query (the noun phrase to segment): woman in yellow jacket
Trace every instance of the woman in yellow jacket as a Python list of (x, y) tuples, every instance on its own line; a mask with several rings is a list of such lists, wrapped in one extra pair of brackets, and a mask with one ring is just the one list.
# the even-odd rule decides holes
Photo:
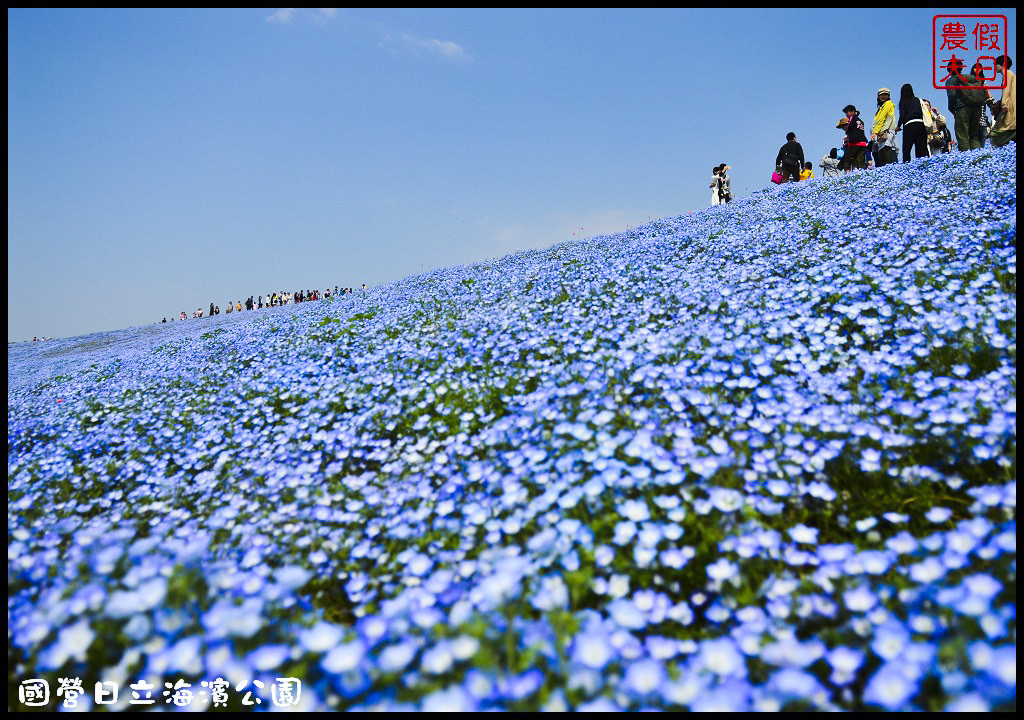
[(877, 148), (873, 154), (876, 168), (896, 161), (895, 131), (897, 123), (895, 105), (891, 100), (889, 88), (879, 88), (877, 96), (877, 109), (874, 118), (870, 140), (874, 141)]

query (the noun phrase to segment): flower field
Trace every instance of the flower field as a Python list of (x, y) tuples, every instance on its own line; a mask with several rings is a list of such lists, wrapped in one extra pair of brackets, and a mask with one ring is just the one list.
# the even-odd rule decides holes
[[(82, 679), (78, 709), (96, 709), (95, 682), (120, 684), (115, 710), (132, 708), (132, 686), (148, 680), (156, 707), (429, 710), (982, 710), (1015, 708), (1016, 534), (1016, 158), (1013, 144), (760, 191), (732, 203), (620, 233), (437, 271), (334, 300), (41, 343), (8, 344), (9, 708), (20, 710), (19, 690), (26, 679)], [(301, 681), (301, 693), (286, 693), (278, 677)]]

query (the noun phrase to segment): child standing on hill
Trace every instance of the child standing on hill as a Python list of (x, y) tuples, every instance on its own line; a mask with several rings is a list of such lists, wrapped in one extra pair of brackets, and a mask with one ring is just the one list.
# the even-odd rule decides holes
[(824, 156), (819, 164), (823, 171), (823, 178), (838, 177), (840, 173), (839, 167), (838, 148), (832, 148), (828, 155)]

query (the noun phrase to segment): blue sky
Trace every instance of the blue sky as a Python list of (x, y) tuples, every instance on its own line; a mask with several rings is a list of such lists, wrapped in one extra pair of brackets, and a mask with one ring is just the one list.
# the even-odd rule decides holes
[(1016, 61), (1015, 10), (267, 10), (82, 10), (8, 9), (8, 338), (63, 337), (152, 323), (180, 312), (274, 291), (388, 283), (418, 273), (637, 226), (706, 207), (711, 166), (728, 162), (736, 196), (767, 186), (778, 149), (792, 130), (815, 163), (842, 139), (835, 126), (848, 102), (872, 115), (877, 88), (907, 83), (945, 110), (944, 92), (932, 89), (932, 20), (935, 13), (1006, 14), (1009, 23), (1008, 54)]

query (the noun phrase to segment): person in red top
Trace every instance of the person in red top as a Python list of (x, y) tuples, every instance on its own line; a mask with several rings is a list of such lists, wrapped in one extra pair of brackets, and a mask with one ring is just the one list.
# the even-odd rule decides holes
[(867, 169), (867, 161), (866, 152), (868, 143), (865, 133), (865, 126), (855, 106), (847, 105), (843, 110), (849, 122), (846, 127), (847, 145), (846, 154), (844, 158), (847, 173), (856, 168)]

